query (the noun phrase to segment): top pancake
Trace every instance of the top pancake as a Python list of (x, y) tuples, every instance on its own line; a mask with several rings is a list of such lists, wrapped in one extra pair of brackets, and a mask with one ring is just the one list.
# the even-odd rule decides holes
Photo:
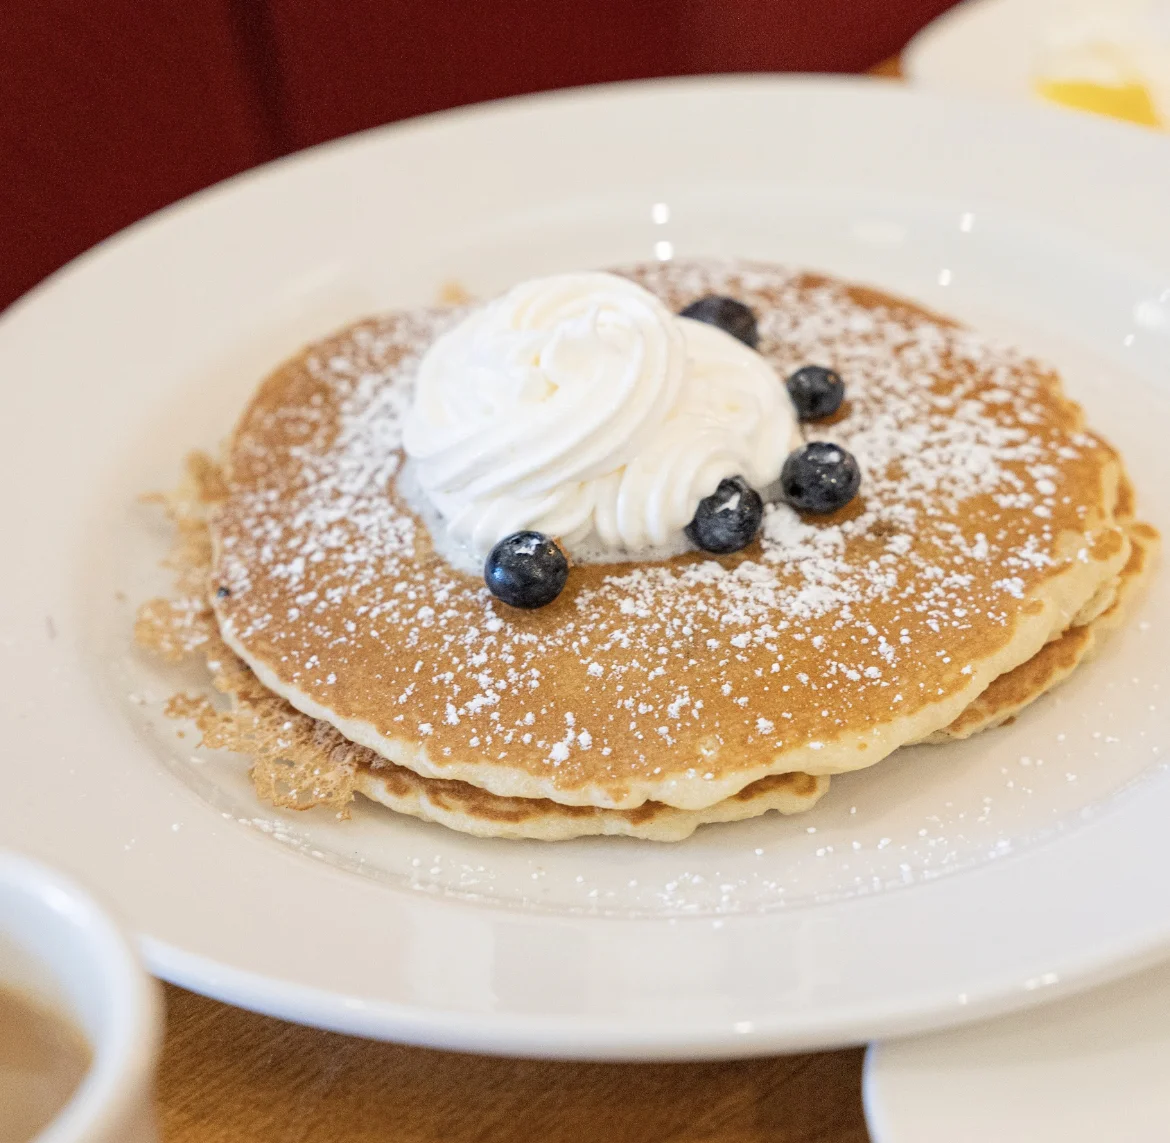
[(864, 473), (860, 497), (834, 516), (802, 520), (783, 504), (769, 507), (760, 541), (733, 556), (687, 555), (659, 563), (575, 566), (561, 598), (537, 612), (513, 611), (435, 554), (425, 528), (396, 497), (400, 430), (418, 354), (454, 319), (450, 311), (397, 314), (362, 322), (294, 358), (261, 384), (229, 442), (227, 500), (213, 519), (215, 606), (223, 637), (268, 687), (354, 740), (423, 775), (463, 780), (495, 794), (624, 809), (652, 800), (692, 810), (709, 806), (772, 772), (834, 773), (866, 766), (950, 723), (995, 677), (1025, 661), (1061, 630), (1127, 560), (1128, 541), (1113, 519), (1120, 469), (1110, 449), (1088, 432), (1053, 371), (964, 329), (878, 292), (780, 268), (670, 263), (629, 271), (675, 310), (709, 291), (739, 297), (757, 311), (763, 352), (783, 376), (803, 363), (830, 365), (846, 378), (847, 402), (832, 424), (805, 425), (809, 437), (832, 439), (854, 452)]

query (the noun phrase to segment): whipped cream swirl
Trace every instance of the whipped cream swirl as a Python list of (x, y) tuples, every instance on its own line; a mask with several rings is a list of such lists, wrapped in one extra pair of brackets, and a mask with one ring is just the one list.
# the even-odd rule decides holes
[(783, 383), (765, 359), (719, 328), (671, 314), (653, 294), (621, 276), (597, 272), (566, 274), (528, 281), (474, 312), (434, 342), (419, 363), (414, 400), (403, 429), (411, 483), (433, 511), (427, 513), (441, 550), (460, 548), (481, 559), (500, 538), (527, 528), (558, 538), (576, 559), (607, 560), (676, 552), (689, 547), (683, 532), (701, 499), (711, 494), (723, 478), (739, 474), (760, 490), (776, 481), (786, 455), (800, 443), (796, 415)]

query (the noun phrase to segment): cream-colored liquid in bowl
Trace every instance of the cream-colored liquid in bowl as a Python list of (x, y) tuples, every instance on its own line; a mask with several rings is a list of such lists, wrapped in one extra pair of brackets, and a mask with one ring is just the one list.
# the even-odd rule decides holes
[(64, 1018), (18, 991), (0, 986), (0, 1143), (29, 1143), (62, 1109), (78, 1087), (92, 1060), (91, 1048), (80, 1031)]

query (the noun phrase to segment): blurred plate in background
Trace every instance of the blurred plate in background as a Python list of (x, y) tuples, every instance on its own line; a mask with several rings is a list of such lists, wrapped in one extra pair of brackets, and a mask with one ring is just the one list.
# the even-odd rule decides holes
[(941, 16), (916, 35), (902, 54), (903, 71), (912, 84), (934, 91), (1037, 101), (1044, 95), (1050, 101), (1170, 130), (1170, 2), (1166, 0), (967, 0)]

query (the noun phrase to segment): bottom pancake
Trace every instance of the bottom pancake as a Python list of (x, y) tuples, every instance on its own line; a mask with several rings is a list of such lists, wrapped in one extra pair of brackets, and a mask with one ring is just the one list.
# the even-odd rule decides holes
[(564, 805), (547, 800), (502, 798), (462, 782), (427, 779), (388, 763), (385, 767), (359, 769), (355, 788), (369, 798), (397, 811), (480, 837), (555, 841), (595, 835), (624, 836), (656, 841), (685, 840), (699, 825), (743, 820), (773, 811), (787, 816), (811, 808), (828, 790), (829, 778), (796, 772), (766, 777), (744, 788), (736, 795), (703, 809), (690, 811), (651, 801), (629, 811)]
[(970, 737), (979, 732), (1005, 724), (1038, 698), (1069, 677), (1100, 645), (1103, 638), (1121, 625), (1152, 572), (1161, 542), (1157, 530), (1141, 521), (1124, 524), (1131, 543), (1130, 554), (1110, 593), (1107, 606), (1087, 622), (1072, 626), (1017, 668), (998, 677), (949, 725), (922, 740), (925, 744), (941, 744)]

